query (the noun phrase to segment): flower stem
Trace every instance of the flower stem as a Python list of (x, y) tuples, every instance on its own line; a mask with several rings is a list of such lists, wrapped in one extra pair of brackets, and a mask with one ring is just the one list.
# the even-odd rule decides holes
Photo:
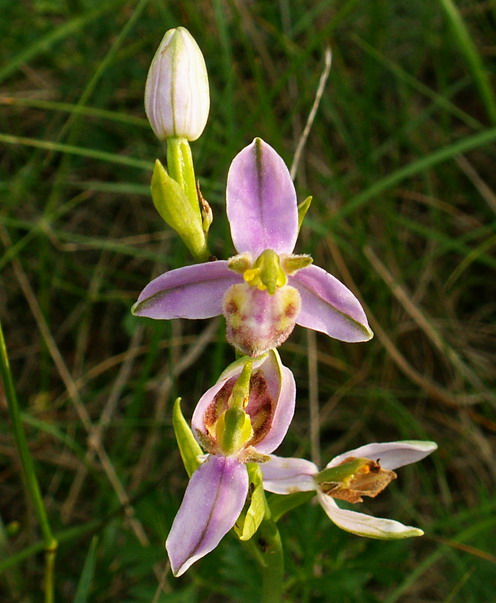
[(178, 183), (184, 192), (192, 208), (195, 222), (197, 221), (199, 236), (189, 241), (188, 247), (198, 261), (206, 261), (210, 254), (207, 246), (205, 234), (208, 230), (203, 228), (203, 220), (197, 188), (192, 155), (188, 140), (184, 138), (174, 137), (167, 139), (167, 167), (170, 177)]
[(264, 519), (261, 524), (255, 538), (258, 550), (260, 554), (260, 563), (262, 571), (262, 592), (261, 603), (277, 603), (282, 601), (283, 590), (284, 562), (282, 543), (276, 523), (268, 519)]
[(185, 192), (195, 213), (196, 213), (201, 221), (201, 214), (197, 191), (193, 161), (191, 151), (188, 140), (184, 138), (167, 138), (167, 167), (170, 175), (181, 187)]
[(54, 571), (55, 559), (58, 543), (54, 536), (49, 523), (36, 475), (33, 461), (27, 443), (26, 437), (22, 423), (21, 415), (10, 368), (2, 327), (0, 321), (0, 368), (10, 417), (12, 422), (14, 434), (21, 464), (23, 478), (27, 492), (36, 512), (43, 538), (45, 553), (44, 598), (45, 603), (54, 603)]

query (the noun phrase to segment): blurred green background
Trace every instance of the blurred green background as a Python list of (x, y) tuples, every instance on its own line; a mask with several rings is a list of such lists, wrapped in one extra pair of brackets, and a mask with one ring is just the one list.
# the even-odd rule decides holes
[[(294, 180), (300, 198), (315, 197), (296, 247), (338, 277), (363, 300), (375, 335), (370, 343), (349, 345), (297, 328), (281, 350), (283, 362), (294, 371), (298, 386), (297, 414), (279, 454), (328, 459), (365, 442), (405, 439), (435, 439), (440, 450), (423, 462), (399, 471), (399, 479), (379, 497), (360, 506), (360, 510), (424, 528), (424, 538), (393, 542), (370, 541), (337, 530), (317, 505), (302, 506), (280, 522), (287, 555), (287, 601), (484, 603), (494, 600), (496, 550), (494, 341), (496, 101), (494, 91), (496, 2), (492, 0), (300, 0), (127, 1), (119, 0), (0, 0), (0, 170), (1, 314), (24, 421), (50, 519), (60, 541), (56, 564), (57, 601), (258, 601), (258, 569), (231, 535), (179, 580), (169, 575), (163, 543), (188, 482), (174, 442), (170, 416), (173, 399), (180, 394), (187, 418), (200, 396), (234, 357), (225, 342), (223, 320), (163, 322), (132, 318), (129, 308), (151, 277), (191, 261), (177, 236), (162, 223), (148, 195), (153, 160), (165, 154), (144, 118), (143, 97), (147, 68), (166, 29), (180, 25), (187, 27), (203, 50), (210, 75), (211, 113), (205, 133), (192, 147), (203, 193), (215, 212), (209, 243), (219, 258), (234, 254), (223, 205), (227, 170), (234, 155), (257, 135), (271, 144), (290, 166), (315, 98), (328, 44), (333, 52), (332, 68)], [(40, 532), (25, 490), (3, 395), (0, 399), (0, 600), (40, 601), (43, 564)]]

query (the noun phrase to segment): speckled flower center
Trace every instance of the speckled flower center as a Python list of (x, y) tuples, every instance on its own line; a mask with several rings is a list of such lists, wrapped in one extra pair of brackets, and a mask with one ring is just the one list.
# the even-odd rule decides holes
[(229, 379), (215, 396), (207, 408), (204, 415), (204, 422), (207, 432), (202, 439), (206, 436), (206, 440), (202, 442), (205, 449), (214, 454), (220, 452), (232, 454), (240, 451), (232, 449), (227, 450), (222, 438), (222, 431), (226, 429), (226, 417), (237, 412), (242, 417), (246, 418), (246, 426), (240, 421), (239, 438), (236, 446), (240, 449), (255, 445), (265, 438), (271, 427), (276, 404), (269, 390), (268, 384), (263, 372), (259, 370), (254, 372), (249, 378), (248, 394), (242, 404), (243, 408), (239, 408), (235, 397), (236, 378)]

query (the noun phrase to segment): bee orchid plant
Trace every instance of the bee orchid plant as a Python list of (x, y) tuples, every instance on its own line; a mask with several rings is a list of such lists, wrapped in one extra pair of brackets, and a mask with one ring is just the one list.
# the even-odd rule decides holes
[(189, 427), (176, 400), (173, 419), (177, 441), (190, 480), (165, 545), (175, 577), (184, 574), (192, 564), (214, 549), (229, 531), (253, 545), (263, 573), (263, 601), (281, 600), (283, 572), (282, 546), (274, 516), (263, 491), (289, 496), (304, 492), (315, 495), (332, 522), (342, 529), (366, 537), (388, 539), (422, 535), (422, 531), (388, 519), (379, 519), (337, 506), (336, 499), (359, 504), (364, 496), (376, 497), (396, 476), (394, 469), (418, 461), (435, 450), (435, 443), (412, 441), (368, 444), (335, 457), (322, 472), (310, 461), (271, 455), (283, 440), (295, 411), (296, 387), (292, 371), (283, 365), (277, 351), (298, 324), (344, 342), (367, 342), (372, 336), (364, 310), (355, 295), (329, 272), (314, 265), (310, 255), (294, 253), (299, 229), (310, 199), (298, 205), (295, 187), (284, 161), (270, 145), (257, 137), (233, 159), (227, 176), (226, 207), (235, 254), (227, 259), (212, 258), (206, 241), (213, 214), (198, 188), (189, 143), (197, 139), (205, 128), (209, 111), (209, 89), (205, 62), (198, 46), (185, 27), (167, 31), (151, 64), (146, 84), (145, 107), (150, 124), (157, 137), (167, 143), (167, 168), (157, 159), (151, 185), (152, 199), (162, 218), (178, 233), (198, 263), (165, 272), (145, 286), (132, 310), (134, 315), (161, 320), (181, 318), (205, 319), (223, 314), (226, 324), (226, 338), (239, 357), (199, 399)]

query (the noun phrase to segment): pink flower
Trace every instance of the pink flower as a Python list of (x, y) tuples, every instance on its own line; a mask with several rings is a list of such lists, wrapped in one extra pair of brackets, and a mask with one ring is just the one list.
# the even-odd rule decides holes
[(298, 232), (298, 213), (295, 189), (288, 170), (282, 159), (268, 144), (257, 138), (234, 158), (229, 171), (227, 185), (227, 212), (233, 241), (238, 254), (228, 261), (218, 260), (169, 271), (150, 282), (141, 293), (132, 311), (136, 315), (159, 319), (185, 318), (198, 319), (225, 314), (228, 341), (247, 355), (255, 357), (284, 342), (296, 324), (325, 333), (330, 336), (346, 342), (368, 341), (372, 336), (364, 311), (353, 293), (334, 277), (319, 267), (311, 265), (311, 257), (293, 255)]
[(226, 533), (233, 527), (243, 508), (248, 493), (249, 481), (245, 462), (263, 462), (269, 459), (269, 454), (279, 446), (286, 433), (294, 413), (295, 401), (295, 383), (291, 371), (282, 365), (277, 351), (271, 350), (268, 354), (251, 361), (245, 357), (235, 362), (222, 374), (217, 383), (206, 392), (199, 401), (192, 418), (193, 431), (203, 449), (208, 453), (205, 460), (192, 475), (179, 510), (176, 516), (166, 542), (166, 546), (174, 575), (180, 576), (196, 561), (214, 549)]
[[(316, 465), (309, 461), (302, 459), (271, 456), (271, 460), (261, 466), (264, 479), (264, 489), (277, 494), (288, 494), (315, 490), (319, 502), (332, 522), (342, 529), (357, 535), (380, 539), (396, 539), (423, 535), (422, 530), (389, 519), (377, 518), (362, 513), (340, 508), (334, 499), (339, 499), (354, 503), (361, 502), (361, 495), (374, 497), (387, 486), (397, 476), (392, 470), (421, 460), (438, 448), (434, 442), (412, 441), (397, 442), (369, 444), (344, 453), (331, 460), (323, 471), (319, 471)], [(342, 482), (336, 481), (331, 470), (341, 467), (345, 470), (345, 463), (354, 461), (361, 468), (355, 473), (349, 474)]]

